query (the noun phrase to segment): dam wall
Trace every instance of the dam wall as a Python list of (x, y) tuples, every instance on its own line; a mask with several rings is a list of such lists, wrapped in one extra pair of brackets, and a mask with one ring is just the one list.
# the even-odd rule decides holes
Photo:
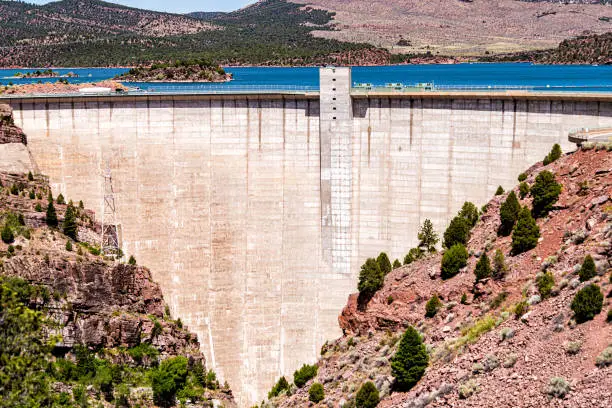
[(123, 250), (151, 269), (156, 280), (160, 283), (173, 314), (198, 334), (208, 365), (232, 386), (242, 407), (261, 401), (280, 374), (289, 377), (302, 364), (316, 361), (322, 343), (340, 335), (336, 319), (349, 294), (355, 291), (359, 269), (364, 260), (386, 250), (391, 259), (400, 258), (415, 244), (418, 226), (428, 217), (440, 233), (466, 199), (479, 206), (488, 201), (500, 184), (506, 189), (515, 185), (518, 174), (546, 155), (554, 143), (560, 143), (566, 152), (574, 148), (566, 139), (571, 128), (612, 126), (612, 100), (594, 97), (513, 95), (359, 93), (351, 90), (350, 69), (322, 69), (321, 94), (147, 95), (127, 96), (20, 98), (3, 99), (14, 108), (16, 123), (26, 131), (30, 151), (40, 171), (49, 176), (55, 194), (61, 192), (69, 199), (80, 200), (101, 214), (104, 186), (102, 171), (109, 162), (112, 172)]

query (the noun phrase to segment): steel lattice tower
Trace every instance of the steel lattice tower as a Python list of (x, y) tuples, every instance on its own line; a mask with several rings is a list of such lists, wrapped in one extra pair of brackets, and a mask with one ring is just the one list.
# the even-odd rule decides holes
[(102, 216), (101, 252), (103, 256), (107, 256), (119, 258), (121, 257), (118, 226), (116, 219), (116, 210), (110, 163), (107, 161), (107, 167), (103, 173), (104, 181), (103, 211)]

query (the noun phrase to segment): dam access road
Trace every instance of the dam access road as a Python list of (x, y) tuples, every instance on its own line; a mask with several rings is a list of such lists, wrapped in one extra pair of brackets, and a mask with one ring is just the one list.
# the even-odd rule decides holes
[(566, 151), (576, 148), (566, 139), (571, 129), (612, 127), (612, 95), (603, 93), (467, 92), (407, 92), (353, 90), (350, 68), (323, 68), (320, 72), (320, 92), (253, 92), (218, 94), (143, 94), (139, 95), (0, 97), (0, 102), (13, 106), (16, 124), (24, 129), (37, 170), (49, 176), (54, 191), (102, 211), (104, 180), (100, 172), (109, 160), (113, 177), (122, 248), (152, 270), (176, 316), (197, 333), (211, 368), (232, 386), (240, 405), (245, 407), (262, 400), (281, 374), (290, 378), (298, 366), (316, 361), (322, 343), (339, 335), (337, 317), (351, 292), (355, 292), (360, 264), (382, 251), (400, 260), (416, 242), (418, 226), (428, 217), (440, 233), (465, 200), (482, 206), (500, 185), (507, 189), (515, 185), (518, 174), (545, 156), (556, 142)]

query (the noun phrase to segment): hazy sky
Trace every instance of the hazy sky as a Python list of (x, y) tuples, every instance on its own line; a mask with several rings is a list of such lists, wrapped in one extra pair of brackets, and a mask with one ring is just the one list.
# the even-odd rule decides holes
[[(108, 1), (134, 7), (155, 10), (179, 13), (184, 13), (194, 11), (232, 11), (249, 4), (253, 3), (257, 0), (175, 0), (171, 1), (165, 0), (106, 0)], [(28, 2), (39, 4), (49, 3), (51, 0), (29, 0)]]

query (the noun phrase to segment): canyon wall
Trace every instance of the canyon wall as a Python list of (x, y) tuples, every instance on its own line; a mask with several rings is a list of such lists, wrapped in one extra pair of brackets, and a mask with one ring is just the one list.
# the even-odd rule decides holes
[(321, 94), (231, 95), (195, 95), (20, 98), (8, 100), (15, 112), (15, 123), (23, 128), (39, 171), (48, 175), (55, 193), (61, 193), (101, 212), (104, 186), (102, 169), (111, 164), (123, 251), (150, 267), (175, 315), (198, 334), (209, 365), (235, 389), (241, 407), (262, 400), (280, 374), (290, 376), (301, 363), (316, 361), (322, 343), (339, 335), (337, 317), (349, 294), (355, 291), (360, 264), (384, 249), (392, 259), (401, 258), (416, 242), (417, 226), (429, 217), (440, 232), (466, 199), (482, 206), (499, 186), (511, 187), (522, 170), (544, 157), (554, 143), (560, 143), (566, 151), (573, 148), (567, 141), (568, 130), (578, 127), (612, 126), (612, 102), (581, 98), (477, 97), (466, 95), (349, 95), (350, 74), (349, 70), (323, 70)]

